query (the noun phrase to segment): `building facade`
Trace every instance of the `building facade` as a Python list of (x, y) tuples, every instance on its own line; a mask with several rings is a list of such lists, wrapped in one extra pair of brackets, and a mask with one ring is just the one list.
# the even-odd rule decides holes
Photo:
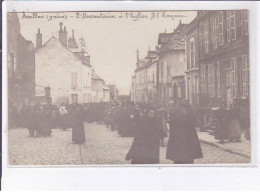
[(152, 103), (156, 103), (157, 101), (157, 71), (158, 57), (156, 52), (155, 55), (147, 65), (147, 98), (148, 102)]
[(180, 22), (176, 29), (171, 33), (159, 33), (158, 44), (161, 46), (159, 54), (158, 71), (159, 80), (158, 91), (159, 92), (158, 97), (159, 102), (164, 104), (170, 102), (168, 101), (173, 101), (178, 104), (185, 99), (186, 94), (185, 89), (185, 72), (186, 68), (185, 57), (185, 38), (183, 35), (183, 30), (187, 24), (182, 24), (180, 20)]
[(35, 73), (34, 75), (35, 67), (34, 46), (32, 42), (27, 40), (21, 35), (20, 30), (20, 25), (17, 13), (8, 14), (8, 24), (7, 28), (8, 40), (8, 54), (7, 58), (8, 62), (8, 94), (9, 102), (13, 104), (21, 105), (22, 104), (26, 104), (30, 103), (31, 98), (35, 95)]
[(185, 58), (186, 64), (185, 78), (186, 86), (186, 98), (191, 106), (192, 106), (193, 110), (197, 110), (199, 106), (199, 76), (199, 51), (199, 43), (198, 26), (198, 22), (196, 17), (191, 23), (187, 25), (184, 31), (185, 39), (185, 52), (186, 60)]
[[(62, 28), (62, 23), (60, 23), (59, 39), (53, 37), (48, 40), (44, 45), (37, 45), (37, 49), (35, 53), (35, 70), (36, 96), (44, 96), (44, 88), (50, 88), (50, 95), (52, 99), (52, 104), (73, 103), (88, 103), (88, 97), (91, 92), (91, 65), (84, 58), (76, 53), (72, 52), (67, 46), (67, 34), (66, 27)], [(38, 40), (35, 42), (43, 42)], [(42, 37), (38, 35), (37, 38)]]
[(91, 101), (89, 102), (99, 103), (104, 101), (104, 88), (103, 88), (105, 84), (104, 80), (99, 76), (96, 74), (94, 70), (92, 70), (92, 72), (91, 77), (92, 75), (91, 82), (91, 88), (92, 92)]
[(110, 102), (118, 102), (119, 100), (119, 91), (116, 86), (115, 84), (110, 84), (106, 86), (109, 88), (110, 96)]
[(134, 84), (131, 85), (135, 87), (131, 90), (133, 90), (135, 102), (142, 103), (153, 103), (157, 101), (157, 73), (158, 55), (158, 51), (148, 51), (146, 57), (140, 61), (139, 56), (139, 52), (137, 49), (137, 60), (135, 73), (134, 78)]
[(199, 101), (200, 107), (204, 108), (218, 106), (222, 103), (228, 108), (234, 105), (239, 105), (242, 114), (249, 115), (249, 103), (250, 93), (249, 82), (250, 78), (249, 67), (249, 52), (248, 11), (244, 10), (234, 10), (232, 11), (198, 11), (199, 48), (199, 58), (200, 80), (200, 99)]
[(140, 64), (141, 65), (137, 67), (135, 71), (135, 83), (136, 81), (135, 88), (135, 95), (136, 102), (141, 103), (146, 103), (148, 102), (147, 91), (147, 70), (144, 61), (141, 61)]

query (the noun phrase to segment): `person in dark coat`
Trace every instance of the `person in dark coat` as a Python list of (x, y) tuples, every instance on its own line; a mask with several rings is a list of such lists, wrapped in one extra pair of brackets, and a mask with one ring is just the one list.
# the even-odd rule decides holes
[(194, 163), (194, 159), (202, 158), (203, 156), (200, 144), (195, 126), (195, 120), (193, 115), (191, 111), (188, 106), (189, 105), (184, 104), (182, 105), (181, 105), (179, 110), (174, 112), (170, 114), (169, 123), (169, 139), (167, 147), (166, 158), (167, 159), (174, 161), (174, 164), (192, 164)]
[(84, 124), (84, 111), (83, 109), (79, 107), (75, 107), (72, 114), (73, 114), (73, 118), (72, 135), (72, 141), (75, 143), (80, 144), (85, 142), (86, 141), (85, 137)]
[(124, 108), (119, 116), (120, 116), (120, 124), (118, 130), (118, 134), (124, 137), (129, 136), (130, 136), (132, 132), (133, 116), (130, 111), (127, 107), (124, 107)]
[(34, 137), (36, 130), (36, 125), (35, 121), (36, 122), (34, 117), (35, 115), (34, 111), (34, 107), (32, 106), (27, 106), (26, 109), (24, 117), (26, 125), (26, 127), (29, 131), (29, 135), (30, 137)]
[(160, 138), (159, 125), (157, 120), (156, 119), (155, 112), (154, 110), (150, 110), (145, 114), (144, 114), (140, 120), (138, 122), (136, 130), (134, 134), (134, 139), (129, 151), (126, 157), (126, 160), (131, 160), (131, 164), (155, 164), (159, 163), (159, 158)]
[(45, 137), (47, 136), (51, 136), (52, 131), (51, 116), (52, 109), (50, 105), (45, 105), (42, 112), (41, 123), (42, 123), (41, 128), (41, 135)]
[(215, 135), (215, 139), (220, 140), (221, 143), (224, 143), (224, 140), (228, 140), (229, 138), (229, 112), (228, 110), (224, 108), (224, 105), (223, 102), (218, 110), (216, 110), (216, 122)]
[(112, 107), (111, 111), (109, 115), (109, 119), (110, 125), (112, 131), (116, 130), (116, 118), (118, 109), (117, 111), (116, 107)]
[(229, 123), (229, 141), (235, 141), (233, 140), (240, 142), (241, 140), (241, 126), (239, 121), (240, 111), (239, 106), (233, 105), (233, 106), (230, 111), (229, 118), (230, 118)]

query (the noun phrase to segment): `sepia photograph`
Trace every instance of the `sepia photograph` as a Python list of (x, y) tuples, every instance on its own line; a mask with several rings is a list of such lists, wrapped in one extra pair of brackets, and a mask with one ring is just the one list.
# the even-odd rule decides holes
[(223, 10), (172, 10), (164, 11), (73, 11), (39, 12), (7, 12), (7, 19), (8, 121), (8, 163), (11, 167), (20, 166), (55, 166), (104, 165), (117, 166), (160, 165), (164, 166), (185, 165), (251, 164), (250, 112), (250, 82), (249, 9)]

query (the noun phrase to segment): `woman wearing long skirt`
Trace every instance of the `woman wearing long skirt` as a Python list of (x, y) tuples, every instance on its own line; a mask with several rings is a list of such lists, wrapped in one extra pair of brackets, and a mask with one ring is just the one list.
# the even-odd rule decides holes
[(85, 142), (85, 138), (84, 123), (84, 111), (80, 108), (76, 108), (74, 111), (73, 115), (73, 119), (72, 136), (72, 141), (75, 143), (80, 144)]
[(239, 120), (239, 108), (235, 106), (230, 110), (230, 114), (229, 129), (229, 141), (240, 141), (241, 137), (241, 128)]
[(215, 135), (215, 139), (220, 140), (221, 143), (224, 143), (224, 140), (228, 140), (229, 138), (229, 110), (228, 110), (224, 108), (224, 104), (221, 104), (221, 106), (216, 112), (216, 122)]
[(159, 163), (159, 156), (160, 138), (160, 134), (158, 121), (156, 119), (154, 110), (150, 110), (144, 115), (143, 115), (138, 124), (136, 130), (134, 134), (134, 139), (130, 149), (126, 157), (126, 160), (131, 160), (131, 164), (155, 164)]
[(170, 160), (174, 161), (174, 164), (192, 164), (194, 163), (194, 159), (202, 158), (203, 156), (200, 144), (195, 126), (195, 120), (193, 115), (191, 111), (188, 106), (189, 105), (181, 105), (179, 111), (175, 111), (177, 112), (171, 114), (169, 124), (170, 124), (169, 137), (167, 148), (166, 158)]

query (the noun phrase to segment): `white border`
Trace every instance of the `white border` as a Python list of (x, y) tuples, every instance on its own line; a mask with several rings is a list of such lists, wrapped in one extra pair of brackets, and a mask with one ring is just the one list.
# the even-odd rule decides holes
[[(3, 189), (13, 189), (14, 184), (17, 189), (40, 189), (42, 190), (51, 189), (124, 189), (127, 185), (129, 189), (202, 189), (241, 188), (260, 187), (257, 183), (257, 175), (259, 178), (260, 169), (252, 166), (259, 165), (259, 141), (259, 132), (256, 131), (256, 116), (260, 111), (257, 111), (259, 106), (256, 101), (256, 82), (258, 73), (256, 70), (256, 45), (257, 36), (256, 30), (259, 30), (256, 25), (258, 16), (256, 10), (258, 6), (258, 2), (162, 2), (133, 2), (129, 1), (121, 2), (90, 2), (76, 1), (72, 2), (64, 1), (47, 2), (43, 1), (28, 1), (26, 2), (10, 1), (3, 3), (3, 67), (2, 77), (3, 81), (2, 104), (2, 116), (3, 120), (2, 124), (3, 134), (3, 174), (2, 183)], [(122, 165), (120, 168), (115, 166), (107, 165), (97, 168), (98, 166), (88, 165), (89, 168), (79, 168), (80, 166), (66, 166), (66, 168), (53, 168), (62, 166), (56, 166), (41, 168), (21, 168), (22, 166), (18, 166), (10, 168), (7, 163), (7, 87), (7, 78), (6, 57), (7, 46), (6, 43), (6, 11), (12, 11), (21, 12), (25, 10), (29, 11), (113, 11), (122, 10), (126, 11), (135, 10), (199, 10), (202, 9), (250, 9), (250, 58), (251, 80), (251, 136), (256, 138), (252, 138), (251, 142), (252, 144), (251, 167), (245, 168), (249, 164), (218, 164), (200, 165), (196, 164), (196, 166), (208, 166), (199, 168), (193, 167), (171, 167), (164, 165), (160, 165), (153, 167), (150, 165), (146, 165), (147, 168), (134, 167), (128, 168), (123, 167), (130, 167)], [(224, 168), (223, 166), (228, 166), (233, 168)], [(209, 166), (222, 166), (213, 168)], [(222, 182), (222, 186), (218, 185)], [(221, 179), (216, 180), (217, 177)]]

